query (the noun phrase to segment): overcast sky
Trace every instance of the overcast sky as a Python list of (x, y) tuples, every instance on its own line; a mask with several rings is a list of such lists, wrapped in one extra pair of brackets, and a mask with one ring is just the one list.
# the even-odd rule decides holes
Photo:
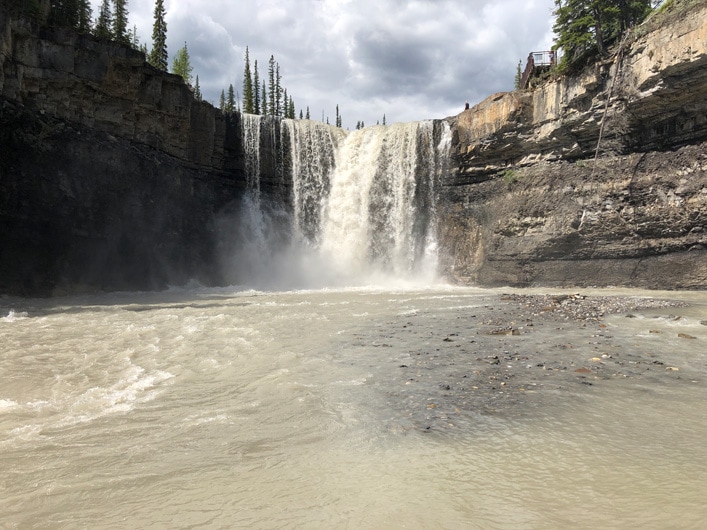
[[(525, 60), (529, 52), (551, 49), (554, 0), (165, 0), (170, 67), (175, 53), (187, 42), (194, 75), (198, 75), (204, 99), (218, 105), (220, 93), (231, 84), (241, 93), (245, 47), (249, 47), (252, 66), (257, 59), (260, 76), (267, 81), (267, 67), (270, 54), (279, 62), (283, 86), (294, 99), (297, 115), (309, 105), (312, 119), (335, 121), (335, 108), (338, 103), (345, 128), (354, 129), (359, 119), (372, 126), (386, 114), (387, 124), (457, 115), (468, 100), (472, 106), (495, 92), (512, 90), (518, 60)], [(129, 28), (136, 26), (140, 41), (150, 47), (155, 0), (128, 0)], [(100, 0), (92, 0), (94, 17), (98, 14)]]

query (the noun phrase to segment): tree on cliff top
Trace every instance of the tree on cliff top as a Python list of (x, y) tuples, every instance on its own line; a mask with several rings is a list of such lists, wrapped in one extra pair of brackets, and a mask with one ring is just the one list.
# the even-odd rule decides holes
[(629, 28), (643, 21), (651, 10), (651, 0), (555, 0), (556, 8), (554, 12), (556, 19), (553, 28), (556, 35), (555, 48), (562, 48), (564, 52), (562, 62), (563, 67), (570, 67), (581, 65), (582, 61), (597, 53), (607, 55), (607, 46)]
[(163, 0), (156, 0), (154, 15), (153, 33), (152, 36), (153, 46), (149, 57), (148, 62), (157, 68), (166, 71), (168, 66), (168, 56), (166, 40), (167, 36), (166, 12)]
[(172, 68), (172, 73), (176, 74), (181, 76), (187, 84), (191, 84), (192, 78), (192, 73), (193, 69), (190, 63), (190, 59), (186, 41), (184, 47), (179, 50), (174, 58)]
[(113, 36), (116, 41), (126, 44), (130, 44), (130, 40), (128, 37), (128, 32), (127, 27), (128, 21), (127, 0), (114, 0), (115, 8), (113, 22)]
[(194, 91), (194, 96), (197, 101), (203, 101), (203, 97), (200, 86), (199, 78), (198, 74), (196, 77)]
[(112, 27), (112, 14), (109, 0), (103, 0), (99, 12), (99, 14), (94, 31), (95, 36), (101, 39), (110, 40), (113, 38)]
[(244, 64), (243, 87), (243, 112), (252, 114), (255, 113), (253, 79), (251, 71), (249, 53), (249, 48), (246, 46)]
[(260, 82), (258, 68), (258, 62), (259, 61), (255, 60), (254, 65), (252, 87), (253, 85), (253, 110), (255, 114), (261, 114), (261, 97)]
[(91, 30), (92, 14), (92, 8), (89, 0), (79, 0), (78, 5), (78, 31), (82, 33), (87, 33)]

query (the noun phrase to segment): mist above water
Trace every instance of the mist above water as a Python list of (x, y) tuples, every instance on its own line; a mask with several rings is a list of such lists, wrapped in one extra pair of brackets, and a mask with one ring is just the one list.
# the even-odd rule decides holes
[(447, 163), (451, 131), (446, 123), (429, 121), (370, 127), (348, 133), (339, 128), (308, 120), (284, 120), (278, 139), (282, 167), (277, 168), (285, 179), (291, 178), (291, 192), (289, 198), (263, 194), (261, 180), (261, 133), (264, 117), (245, 115), (242, 121), (248, 190), (235, 210), (221, 220), (217, 229), (230, 235), (223, 251), (226, 274), (231, 283), (250, 287), (283, 289), (335, 287), (353, 285), (429, 284), (435, 282), (437, 263), (437, 182)]

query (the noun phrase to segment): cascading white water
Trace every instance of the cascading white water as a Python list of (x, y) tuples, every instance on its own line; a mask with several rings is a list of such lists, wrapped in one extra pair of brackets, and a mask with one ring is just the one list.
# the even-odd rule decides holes
[(245, 175), (249, 193), (258, 201), (260, 192), (260, 133), (262, 117), (258, 115), (246, 114), (242, 114), (242, 124), (241, 128), (245, 163)]
[(328, 200), (324, 204), (322, 250), (338, 268), (356, 276), (381, 272), (401, 276), (418, 276), (423, 272), (432, 272), (428, 260), (433, 257), (429, 251), (435, 246), (436, 211), (435, 204), (435, 181), (440, 167), (438, 154), (440, 146), (445, 149), (448, 145), (445, 137), (437, 146), (434, 140), (434, 122), (426, 121), (365, 128), (350, 134), (336, 155), (336, 164)]
[(346, 136), (345, 131), (340, 128), (307, 120), (284, 120), (290, 136), (293, 183), (293, 222), (296, 235), (306, 241), (318, 246), (320, 238), (322, 205), (328, 196), (330, 188), (330, 177), (334, 166), (336, 150)]
[[(283, 129), (289, 137), (292, 186), (290, 239), (288, 245), (264, 250), (268, 284), (280, 273), (311, 286), (370, 283), (390, 279), (433, 281), (436, 268), (436, 183), (446, 163), (450, 141), (450, 127), (442, 121), (442, 133), (435, 135), (435, 122), (429, 121), (371, 127), (348, 133), (339, 128), (308, 120), (283, 120)], [(256, 116), (246, 116), (243, 121), (247, 171), (261, 165), (259, 148), (252, 140), (260, 136), (261, 120)], [(272, 226), (263, 215), (267, 205), (261, 203), (259, 199), (248, 203), (260, 211), (248, 213), (249, 222), (261, 215), (260, 227), (253, 227), (259, 241), (274, 240), (263, 233), (263, 227)], [(249, 190), (260, 190), (260, 185), (249, 182)], [(245, 260), (252, 262), (255, 257), (249, 256)], [(282, 287), (283, 277), (277, 282)], [(257, 284), (265, 278), (256, 278)]]

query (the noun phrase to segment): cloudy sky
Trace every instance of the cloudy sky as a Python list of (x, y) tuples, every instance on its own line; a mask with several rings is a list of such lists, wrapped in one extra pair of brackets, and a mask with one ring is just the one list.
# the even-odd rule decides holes
[[(267, 64), (271, 54), (279, 64), (283, 86), (294, 99), (297, 114), (309, 105), (312, 119), (328, 118), (333, 124), (338, 103), (345, 128), (354, 129), (359, 119), (372, 126), (386, 114), (387, 124), (458, 115), (467, 100), (473, 105), (493, 93), (512, 89), (518, 61), (526, 58), (529, 52), (549, 49), (552, 44), (553, 0), (165, 0), (170, 66), (174, 54), (187, 42), (194, 75), (198, 75), (205, 100), (217, 104), (222, 90), (231, 84), (241, 92), (245, 47), (249, 46), (251, 65), (257, 59), (260, 76), (267, 80)], [(154, 0), (128, 0), (130, 29), (136, 25), (139, 38), (151, 48)], [(92, 0), (95, 17), (101, 0)]]

